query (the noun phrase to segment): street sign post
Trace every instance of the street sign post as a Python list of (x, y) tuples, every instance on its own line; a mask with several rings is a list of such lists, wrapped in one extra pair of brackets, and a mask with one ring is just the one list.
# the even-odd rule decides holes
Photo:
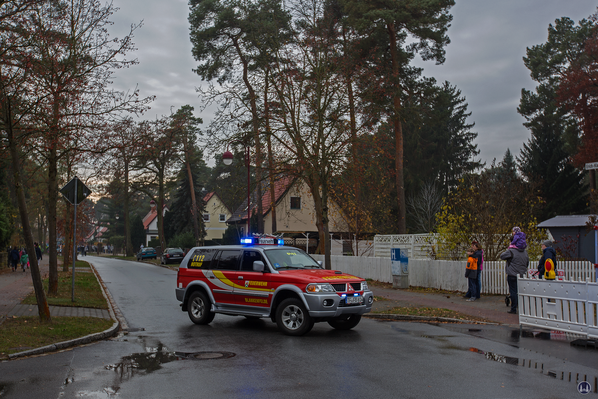
[(584, 169), (587, 170), (593, 170), (598, 169), (598, 162), (594, 162), (592, 163), (586, 163)]
[(74, 296), (75, 278), (75, 267), (77, 248), (76, 230), (77, 214), (77, 205), (90, 195), (93, 192), (88, 188), (76, 176), (63, 187), (60, 191), (67, 201), (74, 205), (74, 223), (73, 246), (72, 280), (72, 302), (75, 302)]
[(63, 187), (60, 191), (65, 198), (73, 205), (78, 205), (93, 192), (88, 188), (75, 176), (72, 180)]

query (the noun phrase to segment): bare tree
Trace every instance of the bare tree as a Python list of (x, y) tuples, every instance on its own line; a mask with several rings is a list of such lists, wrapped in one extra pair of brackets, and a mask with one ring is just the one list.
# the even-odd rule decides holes
[(416, 196), (413, 195), (408, 197), (407, 204), (410, 209), (414, 219), (414, 224), (417, 230), (417, 231), (429, 233), (434, 231), (436, 224), (436, 216), (441, 209), (443, 201), (441, 190), (432, 182), (426, 182), (421, 188), (419, 194)]

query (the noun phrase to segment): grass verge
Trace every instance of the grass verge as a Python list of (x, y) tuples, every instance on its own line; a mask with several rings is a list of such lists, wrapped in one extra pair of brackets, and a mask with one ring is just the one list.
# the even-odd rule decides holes
[[(84, 272), (77, 270), (75, 276), (74, 303), (72, 300), (72, 272), (58, 272), (58, 294), (54, 296), (47, 295), (47, 301), (50, 306), (58, 306), (81, 307), (103, 309), (108, 309), (108, 305), (104, 296), (97, 278), (93, 272)], [(24, 304), (37, 304), (35, 293), (32, 293), (21, 302)], [(47, 293), (48, 289), (48, 278), (43, 280), (44, 291)]]
[(52, 317), (52, 324), (41, 324), (38, 317), (13, 317), (5, 320), (0, 326), (0, 358), (5, 358), (10, 354), (41, 347), (85, 336), (89, 334), (100, 332), (110, 328), (115, 321), (111, 320), (88, 317)]
[[(371, 314), (401, 315), (431, 317), (438, 317), (462, 320), (466, 320), (484, 322), (490, 322), (487, 319), (466, 314), (456, 311), (444, 308), (434, 308), (419, 306), (411, 306), (407, 307), (399, 306), (393, 306), (392, 301), (387, 298), (375, 295), (374, 299), (377, 310), (372, 310)], [(463, 294), (455, 291), (437, 290), (439, 289), (416, 287), (411, 287), (407, 289), (400, 289), (402, 291), (449, 295), (455, 295), (459, 296)], [(380, 282), (368, 279), (368, 285), (371, 287), (392, 288), (392, 284)]]
[(489, 320), (482, 318), (465, 314), (460, 312), (447, 309), (424, 307), (394, 307), (389, 309), (372, 312), (372, 314), (383, 314), (390, 315), (394, 314), (399, 315), (417, 316), (430, 317), (438, 317), (462, 320), (467, 320), (484, 322), (488, 322)]

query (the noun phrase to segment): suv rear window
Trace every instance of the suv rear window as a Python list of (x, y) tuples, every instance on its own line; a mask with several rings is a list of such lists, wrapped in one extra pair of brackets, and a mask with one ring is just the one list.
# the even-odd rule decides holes
[(208, 269), (212, 268), (212, 260), (216, 251), (212, 249), (198, 249), (194, 251), (194, 252), (188, 263), (187, 268), (197, 268)]

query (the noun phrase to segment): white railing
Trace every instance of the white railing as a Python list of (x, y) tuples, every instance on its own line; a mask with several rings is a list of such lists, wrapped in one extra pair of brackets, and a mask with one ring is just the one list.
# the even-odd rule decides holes
[(589, 338), (598, 339), (598, 283), (579, 281), (555, 280), (543, 280), (524, 278), (518, 278), (519, 312), (519, 324), (573, 333), (584, 334)]
[[(449, 261), (425, 259), (410, 259), (408, 264), (409, 274), (409, 285), (412, 286), (433, 288), (464, 292), (467, 290), (467, 280), (464, 276), (465, 270), (465, 261)], [(392, 283), (391, 260), (387, 258), (342, 256), (331, 256), (333, 270), (338, 270), (362, 277), (382, 282)], [(488, 261), (483, 264), (482, 281), (482, 294), (491, 294), (506, 295), (508, 291), (504, 261)], [(569, 280), (596, 281), (595, 270), (591, 262), (564, 262), (558, 261), (558, 269), (563, 271), (563, 278)], [(311, 255), (317, 260), (324, 261), (324, 255)], [(529, 271), (536, 270), (536, 265), (532, 262)]]

